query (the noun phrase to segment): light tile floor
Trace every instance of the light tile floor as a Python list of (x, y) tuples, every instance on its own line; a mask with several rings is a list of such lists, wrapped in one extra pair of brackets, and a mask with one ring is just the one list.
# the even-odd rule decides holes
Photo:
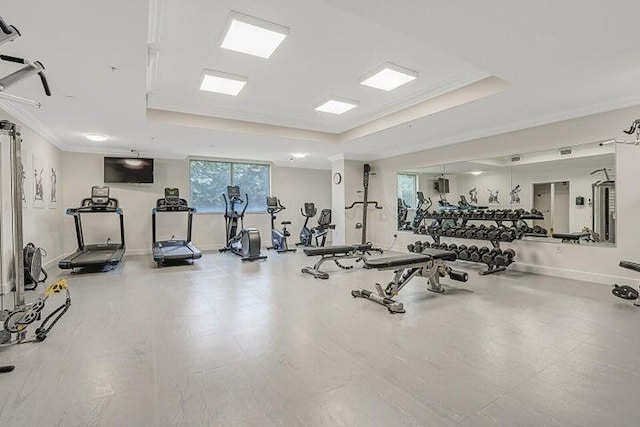
[[(53, 273), (68, 277), (74, 305), (45, 342), (0, 349), (0, 364), (16, 364), (15, 372), (0, 375), (0, 426), (526, 426), (637, 426), (640, 394), (640, 310), (613, 297), (606, 286), (514, 272), (482, 277), (470, 268), (470, 281), (442, 296), (427, 292), (423, 279), (414, 279), (400, 295), (408, 313), (392, 315), (383, 307), (349, 295), (352, 288), (373, 288), (373, 282), (387, 283), (391, 273), (365, 270), (336, 271), (327, 282), (301, 274), (300, 268), (313, 262), (302, 254), (269, 255), (267, 262), (243, 263), (231, 254), (208, 253), (194, 265), (156, 269), (148, 256), (132, 256), (111, 273), (68, 276), (67, 272)], [(49, 310), (59, 301), (50, 300)]]

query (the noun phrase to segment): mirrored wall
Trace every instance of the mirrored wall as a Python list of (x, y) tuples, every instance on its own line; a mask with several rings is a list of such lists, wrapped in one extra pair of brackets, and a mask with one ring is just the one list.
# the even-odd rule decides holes
[(449, 164), (421, 167), (399, 172), (397, 177), (398, 203), (398, 230), (412, 232), (431, 220), (416, 217), (416, 212), (473, 209), (498, 212), (506, 210), (534, 213), (537, 219), (528, 219), (519, 223), (524, 227), (523, 240), (592, 245), (616, 245), (615, 144), (601, 145), (596, 142), (557, 149)]

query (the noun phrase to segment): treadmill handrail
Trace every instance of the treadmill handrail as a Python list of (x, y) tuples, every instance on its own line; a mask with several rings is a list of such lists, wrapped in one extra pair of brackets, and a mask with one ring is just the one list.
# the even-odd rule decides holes
[(177, 206), (168, 206), (164, 207), (157, 207), (152, 209), (152, 213), (173, 212), (186, 212), (197, 213), (197, 209), (193, 207)]
[(100, 207), (82, 206), (84, 207), (72, 208), (67, 208), (66, 213), (68, 215), (76, 215), (82, 213), (116, 213), (122, 216), (123, 212), (121, 207), (115, 208), (104, 207)]

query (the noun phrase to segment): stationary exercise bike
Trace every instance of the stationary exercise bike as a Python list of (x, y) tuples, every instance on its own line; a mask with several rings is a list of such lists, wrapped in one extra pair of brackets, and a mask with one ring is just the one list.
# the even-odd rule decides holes
[[(248, 194), (245, 194), (245, 200), (241, 199), (239, 186), (227, 186), (227, 194), (222, 194), (225, 204), (226, 242), (226, 246), (219, 251), (222, 252), (229, 251), (241, 257), (243, 261), (254, 261), (268, 258), (261, 255), (260, 250), (261, 244), (260, 233), (257, 228), (244, 228), (243, 219), (249, 201)], [(244, 204), (242, 212), (238, 213), (236, 209), (236, 204)], [(240, 225), (240, 229), (238, 232), (238, 225)]]
[(323, 247), (325, 246), (327, 234), (330, 229), (335, 229), (335, 225), (331, 223), (332, 217), (332, 213), (331, 209), (323, 209), (319, 215), (317, 226), (312, 228), (308, 226), (309, 219), (315, 217), (317, 210), (314, 203), (304, 203), (304, 209), (301, 208), (301, 214), (306, 218), (300, 233), (300, 242), (295, 244), (298, 246), (313, 247), (315, 239), (315, 246), (319, 247)]
[(277, 197), (273, 197), (267, 196), (267, 211), (271, 217), (271, 224), (272, 246), (266, 249), (275, 249), (279, 253), (296, 252), (296, 249), (289, 249), (287, 243), (287, 239), (290, 235), (290, 233), (285, 226), (292, 224), (290, 221), (281, 221), (282, 231), (276, 229), (275, 226), (276, 214), (286, 209), (286, 207), (282, 205)]

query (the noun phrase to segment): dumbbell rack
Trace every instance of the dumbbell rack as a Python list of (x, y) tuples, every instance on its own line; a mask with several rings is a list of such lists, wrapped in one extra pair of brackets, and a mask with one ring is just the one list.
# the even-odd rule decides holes
[[(482, 213), (464, 213), (464, 211), (458, 211), (464, 214), (459, 215), (451, 215), (450, 213), (446, 215), (433, 213), (425, 215), (424, 219), (431, 219), (436, 221), (438, 227), (445, 230), (445, 221), (453, 225), (446, 228), (461, 227), (466, 227), (468, 221), (494, 221), (498, 228), (503, 227), (505, 222), (511, 223), (513, 227), (526, 220), (540, 220), (544, 219), (543, 215), (538, 214), (495, 216), (488, 216)], [(414, 234), (429, 235), (437, 246), (441, 244), (441, 237), (460, 239), (489, 241), (493, 248), (500, 249), (500, 243), (505, 242), (510, 243), (517, 239), (521, 239), (526, 233), (519, 233), (507, 239), (500, 237), (495, 239), (460, 236), (449, 236), (426, 232), (419, 232), (419, 230), (414, 230)], [(508, 264), (499, 266), (494, 264), (488, 264), (482, 261), (477, 261), (487, 265), (487, 269), (480, 272), (481, 275), (486, 275), (504, 271), (510, 264), (514, 262), (513, 257)], [(471, 262), (476, 262), (476, 261), (464, 260)]]

